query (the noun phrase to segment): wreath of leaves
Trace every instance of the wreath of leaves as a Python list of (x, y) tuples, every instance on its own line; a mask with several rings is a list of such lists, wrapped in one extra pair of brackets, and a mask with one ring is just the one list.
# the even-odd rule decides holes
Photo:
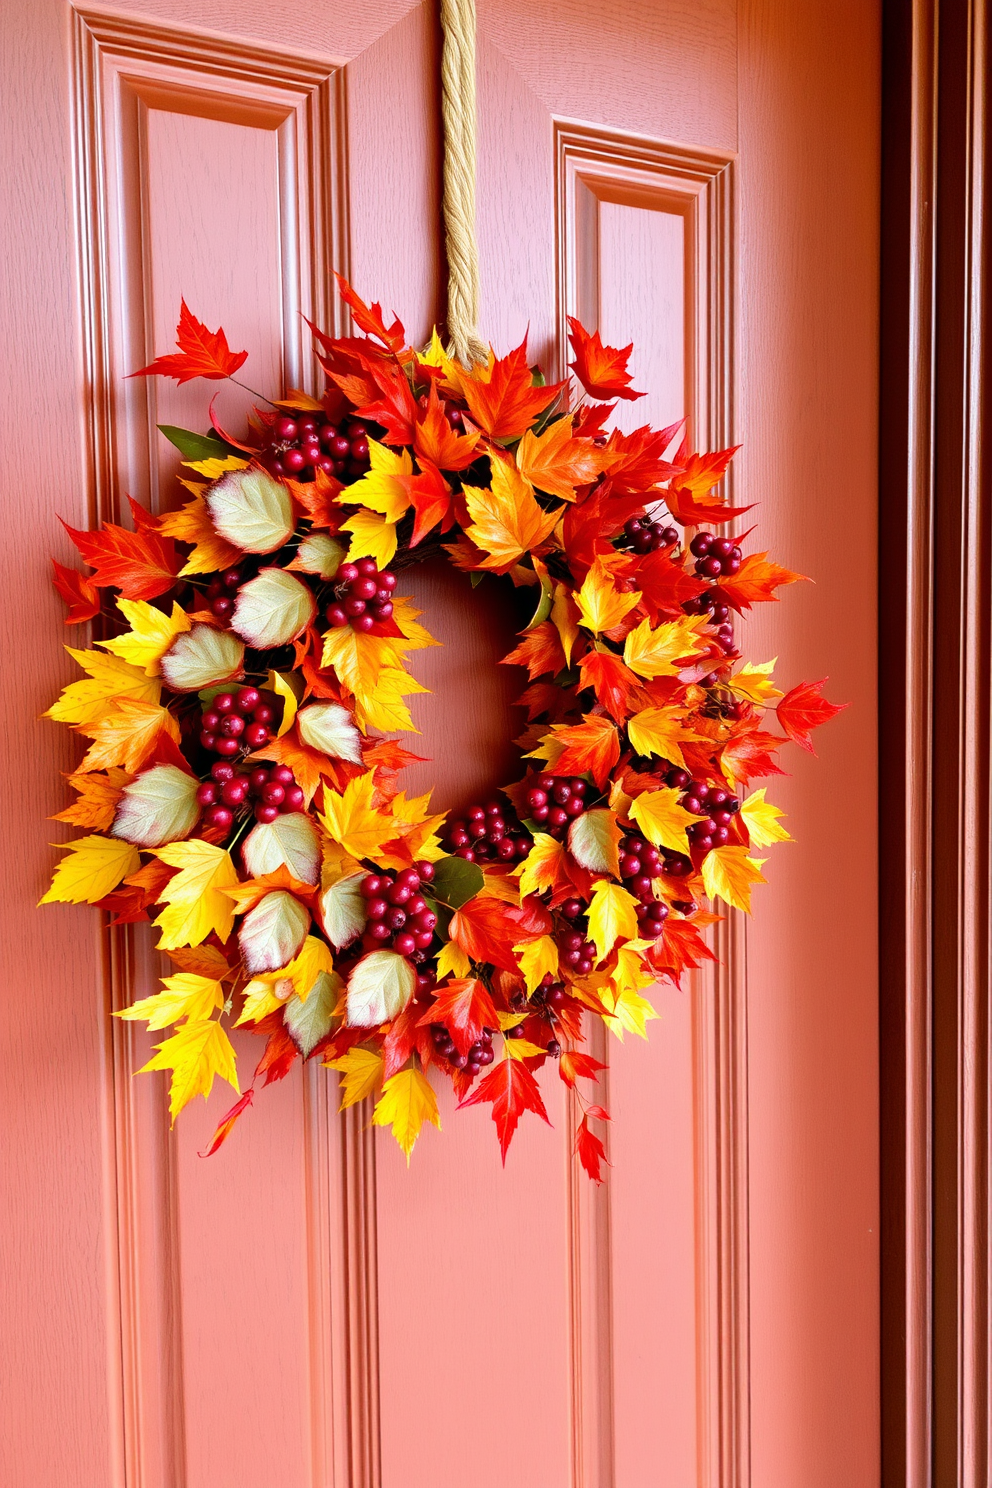
[[(328, 388), (319, 401), (297, 391), (255, 410), (246, 439), (234, 439), (213, 418), (208, 435), (162, 427), (184, 456), (187, 503), (159, 517), (130, 502), (134, 530), (106, 522), (98, 533), (67, 530), (91, 573), (54, 565), (70, 624), (98, 621), (101, 637), (90, 650), (67, 649), (87, 675), (68, 685), (48, 713), (90, 741), (70, 782), (78, 797), (55, 818), (80, 826), (43, 900), (96, 903), (118, 924), (152, 919), (174, 968), (161, 989), (118, 1014), (168, 1032), (145, 1069), (171, 1071), (171, 1117), (219, 1076), (239, 1093), (207, 1150), (215, 1151), (261, 1087), (285, 1076), (298, 1059), (318, 1059), (339, 1072), (342, 1108), (374, 1095), (373, 1123), (390, 1126), (407, 1158), (425, 1121), (441, 1126), (430, 1070), (452, 1083), (460, 1106), (489, 1103), (503, 1156), (524, 1110), (549, 1120), (536, 1073), (550, 1063), (577, 1100), (576, 1152), (591, 1177), (601, 1179), (605, 1110), (588, 1093), (603, 1065), (582, 1049), (589, 1015), (622, 1038), (656, 1016), (644, 991), (714, 958), (701, 932), (718, 918), (716, 901), (746, 912), (764, 861), (755, 852), (790, 837), (756, 779), (780, 773), (776, 752), (788, 739), (811, 751), (810, 730), (838, 711), (811, 682), (781, 694), (769, 664), (744, 662), (728, 622), (800, 577), (755, 551), (711, 575), (691, 537), (741, 517), (716, 490), (735, 451), (693, 453), (680, 427), (605, 432), (618, 400), (637, 399), (627, 367), (632, 348), (612, 348), (571, 320), (574, 380), (549, 384), (528, 363), (525, 345), (470, 369), (447, 355), (435, 332), (425, 352), (408, 348), (403, 327), (339, 282), (356, 334), (338, 339), (313, 329)], [(531, 844), (519, 862), (477, 862), (471, 849), (446, 850), (451, 824), (399, 788), (399, 771), (417, 757), (389, 735), (414, 729), (404, 697), (423, 689), (408, 669), (409, 653), (435, 643), (399, 590), (390, 615), (364, 631), (323, 621), (341, 564), (367, 557), (394, 573), (441, 550), (473, 582), (497, 578), (527, 611), (518, 646), (503, 660), (528, 670), (523, 778), (503, 790)], [(227, 686), (262, 688), (274, 735), (247, 760), (288, 765), (304, 796), (300, 808), (266, 824), (242, 810), (227, 829), (205, 825), (196, 795), (212, 764), (198, 741), (201, 712)], [(367, 472), (294, 479), (271, 471), (279, 417), (360, 418), (369, 432)], [(366, 878), (416, 870), (435, 925), (430, 947), (410, 957), (369, 945)], [(135, 375), (231, 378), (247, 359), (182, 305), (177, 350)], [(555, 834), (529, 816), (528, 797), (543, 774), (584, 780), (583, 809)], [(661, 861), (648, 898), (664, 907), (646, 918), (622, 871), (622, 840), (633, 831)], [(250, 575), (230, 618), (219, 618), (203, 601), (209, 583), (234, 564)], [(266, 1039), (248, 1089), (240, 1089), (231, 1024)], [(718, 830), (686, 792), (703, 788), (729, 802)], [(577, 926), (596, 951), (577, 971), (560, 950)], [(465, 1065), (479, 1038), (500, 1041), (485, 1074)]]

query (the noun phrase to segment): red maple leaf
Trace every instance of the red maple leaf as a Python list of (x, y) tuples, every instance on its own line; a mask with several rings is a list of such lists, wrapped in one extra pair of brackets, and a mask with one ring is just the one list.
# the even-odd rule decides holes
[(414, 547), (438, 524), (442, 532), (448, 531), (456, 520), (456, 509), (454, 493), (438, 468), (421, 454), (420, 461), (422, 468), (418, 474), (396, 477), (407, 491), (415, 512), (413, 529), (409, 546)]
[(361, 330), (381, 341), (388, 350), (397, 354), (405, 348), (405, 330), (399, 319), (394, 317), (392, 325), (386, 328), (381, 305), (375, 302), (370, 306), (363, 301), (343, 276), (334, 272), (340, 294), (351, 310), (353, 321)]
[(827, 678), (814, 682), (800, 683), (778, 702), (776, 712), (780, 725), (791, 740), (809, 752), (815, 754), (810, 734), (812, 729), (826, 723), (844, 709), (848, 704), (835, 705), (822, 697), (819, 693)]
[(65, 621), (66, 625), (83, 623), (93, 618), (99, 613), (101, 603), (98, 591), (92, 580), (76, 570), (70, 569), (53, 559), (54, 576), (53, 583), (57, 591), (70, 607)]
[(721, 762), (728, 767), (736, 780), (746, 782), (753, 778), (784, 773), (772, 755), (784, 743), (785, 739), (759, 729), (747, 722), (742, 728), (736, 729), (721, 751)]
[(214, 1154), (230, 1134), (238, 1119), (253, 1102), (254, 1089), (250, 1086), (239, 1099), (221, 1119), (207, 1147), (197, 1155), (205, 1158)]
[(604, 434), (604, 426), (606, 421), (615, 410), (616, 403), (585, 403), (576, 412), (574, 418), (574, 424), (576, 436), (585, 436), (598, 437)]
[(530, 366), (526, 360), (526, 336), (521, 345), (503, 358), (494, 361), (487, 382), (465, 374), (461, 379), (463, 394), (474, 422), (493, 439), (514, 439), (522, 435), (557, 396), (564, 383), (535, 386)]
[(588, 394), (597, 398), (618, 398), (632, 401), (645, 395), (630, 388), (631, 376), (627, 371), (627, 364), (633, 348), (633, 343), (621, 349), (603, 345), (599, 332), (588, 333), (576, 318), (568, 316), (569, 340), (576, 359), (569, 363)]
[(427, 1030), (419, 1027), (418, 1016), (422, 1010), (420, 1005), (414, 1002), (405, 1007), (391, 1024), (383, 1042), (384, 1067), (382, 1074), (383, 1081), (388, 1080), (404, 1066), (416, 1047), (425, 1065), (431, 1062), (434, 1051), (433, 1040)]
[(290, 1034), (283, 1024), (281, 1010), (277, 1010), (257, 1023), (252, 1031), (268, 1035), (265, 1048), (255, 1071), (254, 1079), (262, 1078), (263, 1087), (286, 1077), (300, 1053)]
[(577, 1129), (574, 1150), (587, 1174), (596, 1182), (602, 1182), (601, 1166), (604, 1161), (609, 1165), (604, 1142), (590, 1130), (588, 1123), (590, 1116), (597, 1116), (601, 1119), (610, 1119), (603, 1107), (595, 1106), (589, 1109), (583, 1117)]
[(612, 770), (619, 760), (620, 750), (617, 730), (608, 717), (594, 714), (584, 716), (581, 724), (553, 728), (554, 737), (567, 747), (555, 762), (553, 773), (563, 775), (580, 775), (591, 772), (597, 785), (603, 790)]
[(496, 1125), (503, 1163), (521, 1114), (526, 1110), (531, 1110), (551, 1126), (534, 1074), (518, 1060), (508, 1058), (496, 1065), (480, 1082), (473, 1092), (459, 1102), (459, 1109), (492, 1101), (492, 1117)]
[(417, 412), (417, 406), (407, 376), (394, 363), (372, 364), (370, 370), (374, 388), (372, 395), (358, 405), (358, 413), (363, 417), (381, 424), (385, 430), (383, 442), (394, 445), (411, 445), (414, 441)]
[(137, 531), (133, 532), (107, 522), (99, 532), (79, 532), (62, 523), (83, 558), (95, 571), (88, 582), (98, 587), (112, 586), (120, 588), (122, 596), (130, 600), (149, 600), (164, 593), (173, 587), (182, 562), (171, 539), (161, 537), (154, 529), (154, 520), (145, 509), (129, 498)]
[(682, 618), (684, 603), (695, 598), (708, 587), (704, 581), (698, 579), (670, 557), (666, 552), (659, 550), (640, 557), (630, 575), (637, 589), (641, 591), (643, 604), (653, 625), (661, 619)]
[[(512, 947), (545, 932), (531, 929), (533, 922), (532, 913), (523, 908), (517, 908), (488, 895), (481, 895), (469, 901), (456, 912), (450, 923), (450, 937), (474, 962), (487, 962), (511, 973), (519, 970)], [(549, 923), (546, 913), (540, 923)]]
[(614, 429), (606, 445), (606, 453), (610, 457), (605, 484), (611, 494), (620, 495), (641, 493), (642, 497), (649, 494), (652, 501), (665, 493), (654, 491), (659, 483), (681, 473), (677, 456), (675, 464), (664, 458), (664, 454), (681, 425), (680, 422), (659, 431), (645, 424), (628, 435)]
[(230, 378), (247, 359), (248, 351), (231, 352), (223, 329), (212, 332), (192, 315), (183, 299), (177, 332), (177, 342), (180, 352), (159, 357), (154, 362), (130, 375), (135, 376), (162, 375), (175, 378), (180, 385), (198, 377), (215, 380)]
[(579, 664), (582, 688), (593, 688), (598, 701), (618, 723), (623, 721), (630, 711), (628, 705), (631, 689), (640, 685), (639, 680), (618, 656), (611, 652), (592, 650), (583, 657)]
[(437, 999), (431, 1007), (420, 1019), (421, 1026), (428, 1027), (432, 1024), (442, 1024), (448, 1031), (459, 1053), (467, 1055), (472, 1046), (481, 1036), (486, 1027), (495, 1033), (499, 1028), (498, 1016), (488, 990), (482, 982), (474, 978), (459, 978), (448, 981), (437, 989)]
[(597, 555), (612, 552), (612, 546), (609, 539), (619, 533), (628, 518), (643, 513), (645, 505), (645, 495), (639, 491), (619, 496), (613, 495), (608, 483), (595, 487), (587, 498), (568, 507), (563, 520), (563, 540), (570, 567), (577, 581), (581, 580)]

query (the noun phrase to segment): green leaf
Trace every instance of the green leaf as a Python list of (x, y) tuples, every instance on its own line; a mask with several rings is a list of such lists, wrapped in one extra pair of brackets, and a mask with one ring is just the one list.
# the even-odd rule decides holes
[(198, 460), (221, 457), (229, 453), (240, 453), (214, 433), (203, 435), (174, 426), (166, 425), (159, 425), (159, 430), (187, 459)]
[(473, 570), (469, 575), (471, 585), (473, 589), (477, 587), (484, 577), (484, 573), (479, 570)]
[(434, 864), (435, 872), (430, 885), (431, 894), (453, 909), (457, 909), (476, 896), (483, 887), (484, 877), (482, 870), (477, 864), (456, 856), (449, 856), (440, 859)]

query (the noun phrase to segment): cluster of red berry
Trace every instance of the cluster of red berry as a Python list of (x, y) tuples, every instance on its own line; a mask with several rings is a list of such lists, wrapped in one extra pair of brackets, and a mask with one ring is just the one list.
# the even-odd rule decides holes
[(299, 479), (311, 478), (319, 470), (338, 479), (362, 477), (369, 469), (368, 426), (364, 420), (350, 419), (335, 425), (322, 414), (306, 414), (278, 417), (271, 429), (271, 441), (262, 455), (262, 462), (271, 474)]
[(244, 577), (240, 569), (234, 568), (214, 576), (210, 581), (206, 590), (206, 597), (210, 611), (214, 616), (223, 621), (229, 620), (234, 610), (235, 597)]
[(632, 517), (624, 524), (624, 532), (631, 541), (633, 550), (636, 554), (641, 555), (675, 546), (679, 540), (678, 530), (674, 526), (664, 524), (660, 521), (643, 518)]
[(592, 971), (595, 963), (596, 951), (594, 943), (579, 930), (565, 930), (560, 933), (557, 940), (560, 962), (580, 975), (587, 975)]
[(358, 632), (370, 632), (376, 622), (388, 620), (393, 614), (392, 598), (397, 582), (396, 573), (381, 570), (370, 556), (341, 564), (335, 579), (335, 600), (325, 610), (326, 619), (333, 628), (340, 628), (350, 623)]
[(492, 1063), (495, 1056), (492, 1046), (493, 1030), (485, 1028), (480, 1038), (475, 1041), (466, 1055), (459, 1053), (446, 1027), (441, 1024), (431, 1024), (430, 1029), (436, 1052), (456, 1069), (465, 1070), (467, 1074), (474, 1077), (480, 1072), (481, 1068)]
[(690, 825), (686, 833), (694, 850), (702, 852), (724, 845), (730, 838), (730, 825), (734, 816), (740, 809), (740, 799), (721, 787), (694, 780), (685, 770), (671, 768), (665, 775), (665, 784), (681, 791), (680, 804), (684, 810), (703, 819)]
[(696, 559), (695, 572), (698, 577), (714, 579), (735, 576), (740, 568), (742, 560), (741, 550), (734, 539), (729, 537), (720, 537), (708, 532), (700, 532), (693, 538), (689, 549)]
[(196, 794), (197, 801), (204, 809), (204, 823), (208, 826), (224, 830), (231, 828), (235, 813), (252, 802), (256, 820), (261, 823), (271, 823), (281, 814), (302, 811), (305, 806), (305, 792), (296, 782), (292, 769), (286, 765), (260, 766), (248, 773), (238, 770), (231, 762), (219, 761), (212, 766), (210, 779), (201, 784)]
[[(553, 1029), (556, 1010), (565, 1002), (567, 996), (563, 983), (555, 981), (552, 974), (546, 973), (529, 1000), (523, 990), (511, 994), (511, 1007), (517, 1012), (532, 1011), (543, 1017)], [(522, 1023), (506, 1030), (505, 1037), (514, 1039), (526, 1037), (527, 1033)], [(546, 1044), (546, 1052), (554, 1058), (561, 1054), (561, 1043), (553, 1037)]]
[(235, 693), (221, 692), (209, 703), (204, 706), (201, 721), (200, 743), (205, 749), (225, 757), (233, 757), (245, 748), (258, 749), (268, 743), (271, 736), (271, 726), (276, 718), (276, 709), (269, 697), (253, 686), (244, 686)]
[(559, 839), (563, 837), (572, 819), (582, 814), (586, 807), (588, 782), (580, 777), (558, 777), (547, 774), (537, 777), (526, 793), (526, 800), (531, 819), (545, 829), (552, 837)]
[(423, 883), (428, 883), (435, 877), (432, 863), (421, 861), (414, 867), (395, 872), (367, 873), (359, 887), (366, 902), (367, 923), (362, 943), (366, 951), (390, 949), (418, 964), (423, 962), (433, 938), (437, 917), (419, 891)]
[(494, 799), (483, 806), (476, 804), (469, 807), (463, 816), (446, 824), (442, 837), (442, 844), (448, 852), (470, 861), (496, 861), (508, 863), (526, 858), (533, 841), (521, 826), (511, 808), (504, 808)]

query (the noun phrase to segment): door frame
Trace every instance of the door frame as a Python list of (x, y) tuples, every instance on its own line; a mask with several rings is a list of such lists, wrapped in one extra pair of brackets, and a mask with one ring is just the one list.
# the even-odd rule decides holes
[(986, 0), (884, 0), (880, 444), (880, 1109), (881, 1119), (882, 1457), (885, 1488), (978, 1488), (987, 1483), (990, 1460), (989, 1359), (990, 1029), (990, 769), (992, 616), (989, 546), (989, 465), (981, 430), (989, 396), (985, 377), (988, 44)]

